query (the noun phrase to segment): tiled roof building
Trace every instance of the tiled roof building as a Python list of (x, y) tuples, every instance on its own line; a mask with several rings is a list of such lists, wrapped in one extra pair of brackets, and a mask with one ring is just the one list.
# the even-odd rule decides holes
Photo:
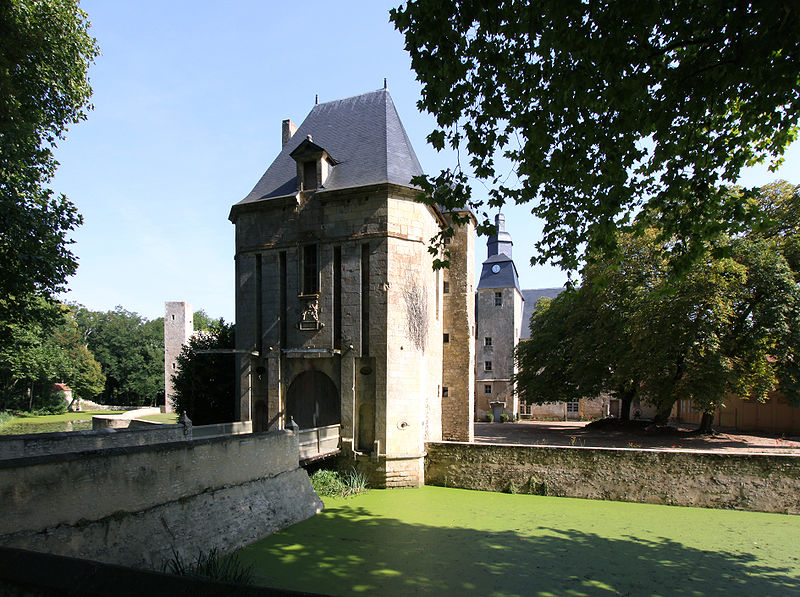
[(284, 120), (282, 150), (247, 196), (231, 209), (230, 218), (236, 228), (236, 347), (239, 354), (238, 408), (241, 420), (253, 420), (255, 430), (284, 428), (292, 418), (302, 429), (340, 423), (342, 452), (378, 486), (412, 486), (422, 484), (424, 441), (443, 439), (471, 440), (473, 411), (474, 223), (458, 228), (450, 247), (452, 268), (446, 271), (433, 271), (427, 243), (449, 216), (435, 208), (413, 201), (417, 191), (410, 179), (422, 171), (387, 89), (316, 105), (299, 127)]

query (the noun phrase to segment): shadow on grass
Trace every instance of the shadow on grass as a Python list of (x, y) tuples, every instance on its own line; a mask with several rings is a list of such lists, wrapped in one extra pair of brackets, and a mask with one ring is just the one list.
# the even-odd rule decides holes
[(333, 595), (372, 594), (394, 595), (417, 594), (576, 596), (613, 595), (655, 595), (686, 596), (709, 595), (783, 595), (800, 593), (800, 582), (795, 569), (776, 567), (759, 561), (753, 554), (690, 549), (671, 539), (644, 540), (631, 536), (608, 538), (585, 532), (540, 526), (535, 537), (509, 531), (489, 532), (463, 528), (445, 528), (406, 523), (392, 518), (377, 518), (365, 508), (333, 509), (241, 550), (242, 561), (254, 564), (257, 584)]

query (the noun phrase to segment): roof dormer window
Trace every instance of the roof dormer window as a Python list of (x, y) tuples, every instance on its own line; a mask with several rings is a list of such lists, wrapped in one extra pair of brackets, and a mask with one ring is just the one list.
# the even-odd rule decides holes
[(302, 190), (309, 190), (316, 189), (318, 185), (317, 180), (317, 163), (313, 161), (302, 162), (303, 170), (303, 177)]
[(311, 135), (308, 135), (290, 154), (297, 164), (298, 191), (312, 191), (324, 186), (324, 184), (336, 163), (326, 150), (313, 142)]

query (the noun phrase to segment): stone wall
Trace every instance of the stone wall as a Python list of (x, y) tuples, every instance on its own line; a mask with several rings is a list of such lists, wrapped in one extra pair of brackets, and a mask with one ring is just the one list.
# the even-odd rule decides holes
[(106, 449), (116, 447), (138, 446), (186, 440), (184, 426), (179, 424), (171, 425), (160, 424), (152, 427), (129, 429), (105, 429), (99, 430), (0, 436), (0, 459), (20, 458)]
[[(443, 270), (443, 282), (447, 283), (449, 292), (443, 294), (443, 331), (448, 341), (443, 343), (442, 402), (442, 439), (468, 442), (474, 439), (473, 423), (475, 395), (475, 355), (474, 220), (466, 224), (454, 227), (454, 235), (448, 247), (450, 251), (450, 268)], [(448, 216), (448, 222), (452, 222), (452, 218)]]
[(7, 597), (54, 597), (77, 596), (150, 597), (171, 597), (182, 596), (203, 597), (269, 597), (297, 595), (308, 597), (312, 594), (261, 587), (239, 585), (207, 579), (169, 574), (156, 571), (137, 569), (104, 563), (16, 549), (0, 547), (0, 595)]
[[(515, 287), (505, 287), (501, 288), (483, 288), (477, 291), (476, 304), (477, 311), (475, 412), (479, 420), (483, 420), (486, 414), (492, 412), (491, 402), (505, 402), (503, 412), (511, 416), (518, 414), (518, 401), (511, 379), (516, 370), (513, 352), (519, 340), (519, 331), (523, 305), (522, 296)], [(495, 292), (501, 293), (502, 305), (495, 305)], [(486, 362), (491, 362), (491, 370), (486, 369)], [(487, 346), (487, 337), (490, 342)]]
[(269, 534), (314, 515), (323, 508), (304, 470), (299, 467), (297, 437), (288, 431), (266, 433), (28, 458), (0, 461), (0, 498), (4, 511), (0, 523), (0, 545), (138, 567), (158, 567), (174, 551), (191, 558), (200, 550), (215, 548), (226, 554)]
[(509, 491), (513, 489), (522, 493), (660, 504), (800, 514), (800, 455), (752, 453), (742, 454), (612, 448), (555, 447), (431, 442), (427, 444), (425, 484), (488, 491)]
[(174, 390), (171, 377), (177, 372), (177, 359), (181, 352), (183, 347), (188, 341), (193, 333), (193, 312), (191, 304), (186, 302), (168, 301), (165, 304), (164, 331), (164, 369), (165, 391), (165, 412), (174, 412)]

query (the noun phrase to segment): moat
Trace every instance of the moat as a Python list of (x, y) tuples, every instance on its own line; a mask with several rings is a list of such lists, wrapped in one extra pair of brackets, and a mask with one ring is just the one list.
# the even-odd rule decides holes
[(238, 551), (245, 563), (254, 565), (257, 585), (334, 595), (377, 594), (590, 596), (599, 595), (780, 595), (800, 592), (800, 560), (794, 545), (800, 529), (800, 516), (482, 492), (427, 486), (420, 489), (374, 491), (348, 498), (326, 498), (324, 512)]

